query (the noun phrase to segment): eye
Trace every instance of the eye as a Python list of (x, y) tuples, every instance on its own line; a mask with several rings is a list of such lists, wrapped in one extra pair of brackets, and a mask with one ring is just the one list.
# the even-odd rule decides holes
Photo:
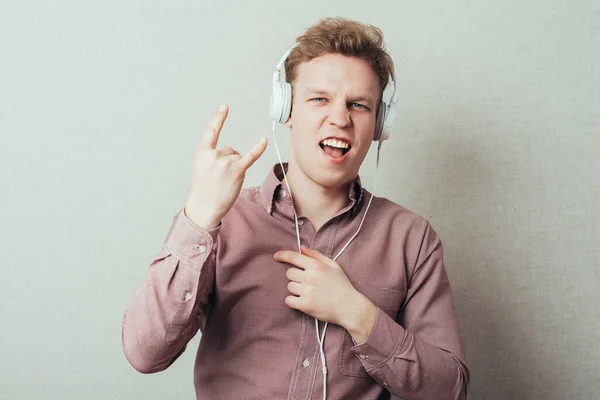
[(370, 109), (366, 106), (362, 104), (358, 103), (351, 103), (351, 106), (354, 108), (356, 108), (364, 110), (368, 110)]
[(316, 97), (318, 98), (311, 98), (310, 101), (320, 103), (325, 101), (325, 98), (321, 97)]

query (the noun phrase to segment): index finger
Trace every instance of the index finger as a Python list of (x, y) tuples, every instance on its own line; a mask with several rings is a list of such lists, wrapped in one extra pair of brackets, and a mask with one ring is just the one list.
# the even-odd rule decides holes
[(288, 263), (305, 270), (308, 268), (312, 260), (311, 258), (297, 252), (293, 251), (283, 250), (285, 251), (279, 251), (274, 254), (274, 258), (276, 261)]
[(215, 149), (218, 141), (220, 132), (227, 117), (228, 113), (228, 105), (222, 105), (217, 112), (214, 117), (210, 124), (209, 128), (203, 137), (199, 146), (200, 148), (209, 149)]
[(329, 266), (337, 269), (341, 269), (337, 263), (337, 262), (330, 258), (324, 255), (317, 250), (311, 249), (303, 244), (301, 247), (301, 253), (306, 256), (320, 261)]

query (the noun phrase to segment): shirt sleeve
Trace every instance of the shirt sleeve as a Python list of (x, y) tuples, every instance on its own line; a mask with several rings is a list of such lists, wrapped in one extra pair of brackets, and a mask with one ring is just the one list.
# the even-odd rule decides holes
[(450, 285), (443, 261), (442, 241), (427, 222), (416, 265), (409, 279), (407, 295), (396, 321), (379, 309), (372, 332), (365, 342), (352, 347), (352, 352), (358, 357), (368, 373), (381, 385), (394, 395), (406, 400), (459, 399), (466, 399), (470, 373), (466, 364), (465, 353), (456, 316)]
[(209, 232), (195, 225), (181, 209), (175, 216), (171, 227), (160, 251), (150, 264), (145, 279), (134, 294), (123, 317), (122, 332), (122, 345), (126, 358), (135, 369), (144, 373), (152, 373), (166, 369), (184, 351), (187, 344), (199, 330), (203, 330), (210, 307), (209, 299), (214, 286), (216, 255), (216, 245), (220, 226)]

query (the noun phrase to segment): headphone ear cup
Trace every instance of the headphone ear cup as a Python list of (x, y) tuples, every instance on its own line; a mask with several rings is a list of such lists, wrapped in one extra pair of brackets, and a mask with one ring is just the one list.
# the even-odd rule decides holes
[(282, 110), (282, 93), (281, 84), (278, 82), (274, 82), (271, 84), (270, 101), (270, 107), (269, 111), (270, 119), (274, 120), (274, 121), (278, 122), (281, 116)]
[(283, 108), (281, 116), (281, 123), (284, 124), (289, 120), (291, 112), (292, 98), (292, 87), (290, 83), (284, 82), (282, 85), (282, 98)]
[(291, 85), (286, 82), (282, 83), (278, 82), (273, 82), (271, 86), (270, 107), (270, 117), (273, 121), (285, 124), (289, 118), (291, 107)]
[(391, 133), (392, 127), (396, 117), (396, 109), (394, 104), (390, 104), (387, 108), (386, 114), (382, 130), (381, 136), (379, 140), (384, 141), (388, 139)]
[(381, 101), (378, 108), (375, 126), (373, 141), (379, 141), (382, 136), (384, 124), (386, 118), (387, 106), (385, 102)]

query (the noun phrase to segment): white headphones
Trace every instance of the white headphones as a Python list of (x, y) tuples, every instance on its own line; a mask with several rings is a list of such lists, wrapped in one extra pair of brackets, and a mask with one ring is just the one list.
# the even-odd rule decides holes
[[(291, 97), (292, 88), (290, 83), (281, 81), (280, 71), (285, 61), (294, 49), (300, 43), (296, 43), (290, 47), (279, 62), (273, 75), (273, 81), (271, 86), (270, 105), (270, 118), (274, 121), (283, 124), (287, 122), (290, 116), (292, 95)], [(390, 99), (389, 104), (381, 100), (378, 110), (373, 140), (382, 142), (388, 139), (390, 135), (392, 126), (396, 116), (396, 105), (398, 100), (396, 92), (396, 83), (392, 76), (390, 78), (394, 87), (394, 91)]]

